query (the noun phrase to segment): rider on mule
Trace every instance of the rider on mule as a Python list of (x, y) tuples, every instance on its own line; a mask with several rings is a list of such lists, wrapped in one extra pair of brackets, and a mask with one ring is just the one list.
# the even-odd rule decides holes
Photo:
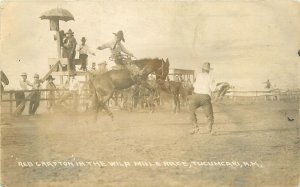
[(122, 67), (120, 69), (124, 66), (123, 56), (122, 52), (131, 57), (135, 56), (125, 48), (121, 41), (125, 42), (123, 31), (122, 32), (121, 30), (116, 33), (113, 33), (115, 36), (113, 40), (102, 45), (96, 48), (99, 50), (102, 50), (108, 48), (111, 50), (111, 57), (115, 62), (115, 63), (118, 67)]

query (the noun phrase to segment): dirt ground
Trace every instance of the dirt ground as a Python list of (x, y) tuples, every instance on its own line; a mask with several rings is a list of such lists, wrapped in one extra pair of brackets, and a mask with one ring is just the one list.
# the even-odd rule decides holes
[[(91, 113), (63, 113), (41, 114), (34, 116), (24, 116), (13, 119), (1, 125), (1, 138), (2, 160), (1, 165), (2, 183), (8, 187), (47, 186), (76, 186), (80, 187), (99, 186), (216, 186), (236, 186), (240, 187), (257, 186), (295, 186), (300, 185), (299, 122), (299, 101), (241, 101), (237, 102), (227, 101), (214, 105), (215, 121), (213, 134), (202, 134), (190, 135), (192, 127), (188, 119), (188, 113), (186, 109), (179, 113), (175, 114), (169, 109), (158, 109), (155, 113), (151, 114), (145, 111), (135, 111), (131, 112), (114, 110), (115, 119), (113, 121), (103, 113), (99, 115), (98, 123), (93, 123)], [(198, 113), (200, 125), (204, 126), (206, 119), (200, 109)], [(79, 166), (70, 164), (80, 162), (86, 164)], [(118, 160), (118, 166), (109, 165)], [(58, 162), (63, 162), (68, 164), (59, 164), (53, 165)], [(288, 117), (295, 120), (289, 122)], [(87, 162), (92, 162), (91, 166)]]

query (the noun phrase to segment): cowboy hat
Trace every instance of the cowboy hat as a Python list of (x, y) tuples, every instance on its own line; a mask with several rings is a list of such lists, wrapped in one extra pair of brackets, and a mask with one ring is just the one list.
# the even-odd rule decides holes
[(72, 34), (73, 36), (74, 32), (70, 29), (69, 28), (68, 32), (64, 33), (67, 34)]
[(35, 73), (34, 78), (39, 78), (39, 76), (40, 75), (36, 74)]
[(210, 66), (210, 63), (209, 62), (205, 62), (202, 66), (202, 70), (203, 69), (208, 71), (213, 70)]
[(20, 75), (22, 76), (26, 76), (28, 75), (24, 72)]
[(49, 75), (46, 80), (51, 80), (49, 79), (54, 80), (56, 79), (51, 76), (53, 75)]
[(124, 35), (122, 30), (121, 30), (116, 33), (112, 33), (119, 38), (124, 42), (125, 42)]
[(86, 39), (87, 38), (83, 37), (82, 36), (81, 41), (86, 41)]

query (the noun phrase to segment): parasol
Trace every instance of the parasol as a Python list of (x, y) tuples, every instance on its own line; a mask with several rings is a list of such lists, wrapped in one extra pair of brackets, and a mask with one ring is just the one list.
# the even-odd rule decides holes
[(61, 56), (61, 50), (60, 41), (61, 39), (59, 33), (59, 20), (67, 21), (72, 20), (74, 20), (74, 18), (73, 16), (68, 10), (59, 8), (55, 8), (47, 11), (43, 13), (40, 17), (42, 20), (45, 19), (51, 20), (50, 21), (50, 30), (52, 31), (56, 31), (57, 44), (58, 58), (62, 57)]
[(74, 20), (74, 18), (72, 14), (67, 10), (66, 9), (56, 8), (57, 9), (52, 9), (45, 12), (39, 17), (42, 19), (46, 19), (53, 20), (51, 19), (61, 20), (65, 21)]

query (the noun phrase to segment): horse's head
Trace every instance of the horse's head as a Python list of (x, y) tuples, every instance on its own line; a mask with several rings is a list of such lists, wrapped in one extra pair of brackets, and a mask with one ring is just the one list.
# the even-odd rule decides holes
[(160, 67), (155, 71), (156, 79), (156, 80), (160, 80), (164, 81), (168, 75), (169, 73), (169, 60), (167, 57), (166, 62), (164, 59), (160, 59)]

